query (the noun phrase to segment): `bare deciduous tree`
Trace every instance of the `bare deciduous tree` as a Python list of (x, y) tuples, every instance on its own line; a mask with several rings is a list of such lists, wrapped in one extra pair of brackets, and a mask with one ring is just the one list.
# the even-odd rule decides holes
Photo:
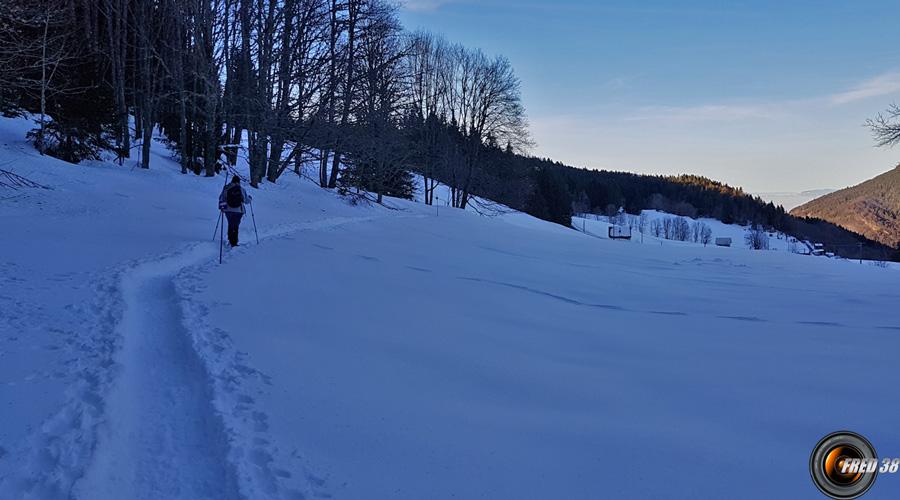
[(769, 238), (768, 233), (761, 225), (756, 225), (749, 229), (745, 235), (745, 242), (751, 250), (767, 250), (769, 247)]
[(892, 147), (900, 142), (900, 107), (896, 104), (892, 104), (885, 112), (879, 113), (873, 118), (867, 120), (866, 124), (872, 131), (877, 146), (882, 147)]

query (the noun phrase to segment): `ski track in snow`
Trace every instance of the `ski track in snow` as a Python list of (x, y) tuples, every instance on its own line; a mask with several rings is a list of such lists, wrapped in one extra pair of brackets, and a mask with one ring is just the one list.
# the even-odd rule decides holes
[(123, 368), (120, 378), (108, 400), (109, 424), (108, 434), (101, 438), (96, 459), (80, 486), (80, 498), (185, 499), (239, 499), (235, 478), (226, 459), (227, 442), (221, 424), (211, 406), (212, 395), (201, 363), (189, 342), (189, 337), (181, 325), (179, 308), (170, 274), (139, 269), (122, 283), (126, 309), (120, 327), (125, 338), (121, 353)]
[[(110, 274), (119, 278), (119, 287), (96, 288), (100, 301), (113, 302), (119, 300), (125, 305), (121, 317), (106, 316), (107, 320), (119, 322), (106, 333), (118, 338), (119, 348), (114, 356), (118, 369), (105, 395), (81, 390), (52, 421), (54, 430), (43, 425), (46, 438), (34, 442), (27, 461), (57, 471), (8, 482), (3, 490), (22, 498), (69, 498), (81, 500), (155, 499), (188, 500), (249, 498), (231, 448), (234, 429), (229, 429), (213, 402), (215, 389), (203, 356), (184, 325), (181, 298), (176, 290), (175, 278), (181, 271), (216, 259), (219, 248), (217, 243), (193, 243), (181, 251), (127, 266)], [(297, 231), (323, 229), (372, 219), (368, 217), (336, 217), (313, 222), (288, 224), (260, 233), (260, 239), (284, 236)], [(69, 455), (81, 449), (90, 449), (92, 458), (83, 471), (77, 471), (78, 459), (69, 464), (64, 452), (55, 457), (48, 455), (48, 447), (40, 444), (54, 443), (70, 448)], [(89, 419), (84, 417), (84, 407), (103, 408), (103, 418)]]

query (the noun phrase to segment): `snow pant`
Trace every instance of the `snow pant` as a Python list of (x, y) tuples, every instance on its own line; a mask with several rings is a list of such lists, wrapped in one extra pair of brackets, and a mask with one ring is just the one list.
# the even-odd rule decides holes
[(238, 244), (239, 226), (243, 213), (239, 212), (235, 212), (225, 211), (225, 216), (227, 220), (228, 224), (227, 234), (229, 243), (232, 247), (237, 246)]

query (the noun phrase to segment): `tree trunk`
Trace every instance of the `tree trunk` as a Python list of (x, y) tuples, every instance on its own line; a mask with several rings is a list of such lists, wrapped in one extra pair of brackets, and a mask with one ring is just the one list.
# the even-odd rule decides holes
[(177, 0), (172, 0), (171, 6), (176, 14), (173, 20), (176, 24), (175, 29), (176, 35), (175, 46), (176, 48), (172, 56), (172, 62), (175, 82), (178, 87), (179, 138), (179, 143), (181, 150), (181, 174), (187, 174), (189, 162), (187, 139), (187, 95), (185, 87), (184, 70), (184, 57), (182, 52), (184, 49), (184, 38), (182, 20), (183, 13), (179, 9)]
[(338, 61), (337, 52), (337, 43), (340, 36), (340, 27), (338, 17), (338, 12), (341, 7), (337, 0), (331, 0), (329, 30), (329, 71), (327, 91), (323, 97), (326, 107), (326, 123), (324, 127), (325, 132), (320, 152), (319, 173), (319, 183), (322, 188), (329, 187), (328, 166), (332, 145), (335, 135), (334, 125), (336, 109), (336, 97), (338, 81), (337, 70)]
[(106, 5), (107, 9), (107, 30), (109, 39), (111, 68), (114, 98), (117, 118), (117, 125), (115, 133), (119, 160), (121, 165), (122, 159), (130, 157), (130, 132), (128, 111), (125, 96), (125, 62), (127, 49), (125, 28), (127, 23), (127, 5), (126, 0), (107, 0)]
[(215, 174), (217, 158), (218, 144), (217, 146), (218, 137), (216, 121), (216, 98), (218, 94), (216, 83), (212, 83), (208, 90), (206, 108), (206, 116), (207, 120), (206, 127), (206, 143), (204, 163), (205, 169), (205, 175), (212, 178)]
[[(152, 142), (153, 123), (152, 114), (149, 109), (145, 109), (143, 113), (143, 123), (142, 130), (143, 134), (142, 141), (142, 162), (141, 167), (148, 170), (150, 166), (150, 153)], [(149, 97), (144, 99), (149, 101)]]
[(328, 188), (335, 188), (341, 162), (342, 150), (342, 146), (340, 136), (344, 133), (349, 120), (350, 110), (352, 104), (354, 80), (356, 29), (359, 12), (360, 0), (349, 0), (347, 4), (348, 8), (347, 30), (348, 36), (347, 58), (345, 70), (346, 74), (341, 119), (338, 131), (338, 139), (335, 146), (334, 156), (328, 184)]
[(136, 102), (134, 109), (134, 121), (135, 125), (134, 132), (134, 141), (141, 140), (143, 136), (142, 125), (143, 127), (143, 115), (145, 107), (143, 91), (139, 91), (135, 88), (136, 94), (135, 98)]
[(284, 149), (284, 141), (280, 133), (276, 133), (272, 141), (270, 149), (270, 155), (266, 175), (266, 179), (270, 182), (275, 183), (279, 175), (282, 163), (282, 157)]
[(40, 114), (40, 127), (38, 141), (38, 151), (43, 156), (46, 150), (45, 145), (46, 99), (46, 92), (48, 84), (47, 79), (47, 50), (49, 27), (49, 12), (45, 12), (44, 26), (42, 48), (41, 68), (42, 74), (41, 81)]

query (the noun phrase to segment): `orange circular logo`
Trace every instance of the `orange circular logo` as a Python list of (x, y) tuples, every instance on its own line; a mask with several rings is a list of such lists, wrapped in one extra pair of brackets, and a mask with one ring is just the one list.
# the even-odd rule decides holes
[(859, 434), (848, 431), (840, 431), (828, 435), (821, 439), (815, 447), (810, 458), (810, 473), (816, 487), (824, 494), (834, 499), (845, 500), (857, 498), (869, 490), (874, 483), (878, 473), (878, 459), (874, 448), (869, 441)]

